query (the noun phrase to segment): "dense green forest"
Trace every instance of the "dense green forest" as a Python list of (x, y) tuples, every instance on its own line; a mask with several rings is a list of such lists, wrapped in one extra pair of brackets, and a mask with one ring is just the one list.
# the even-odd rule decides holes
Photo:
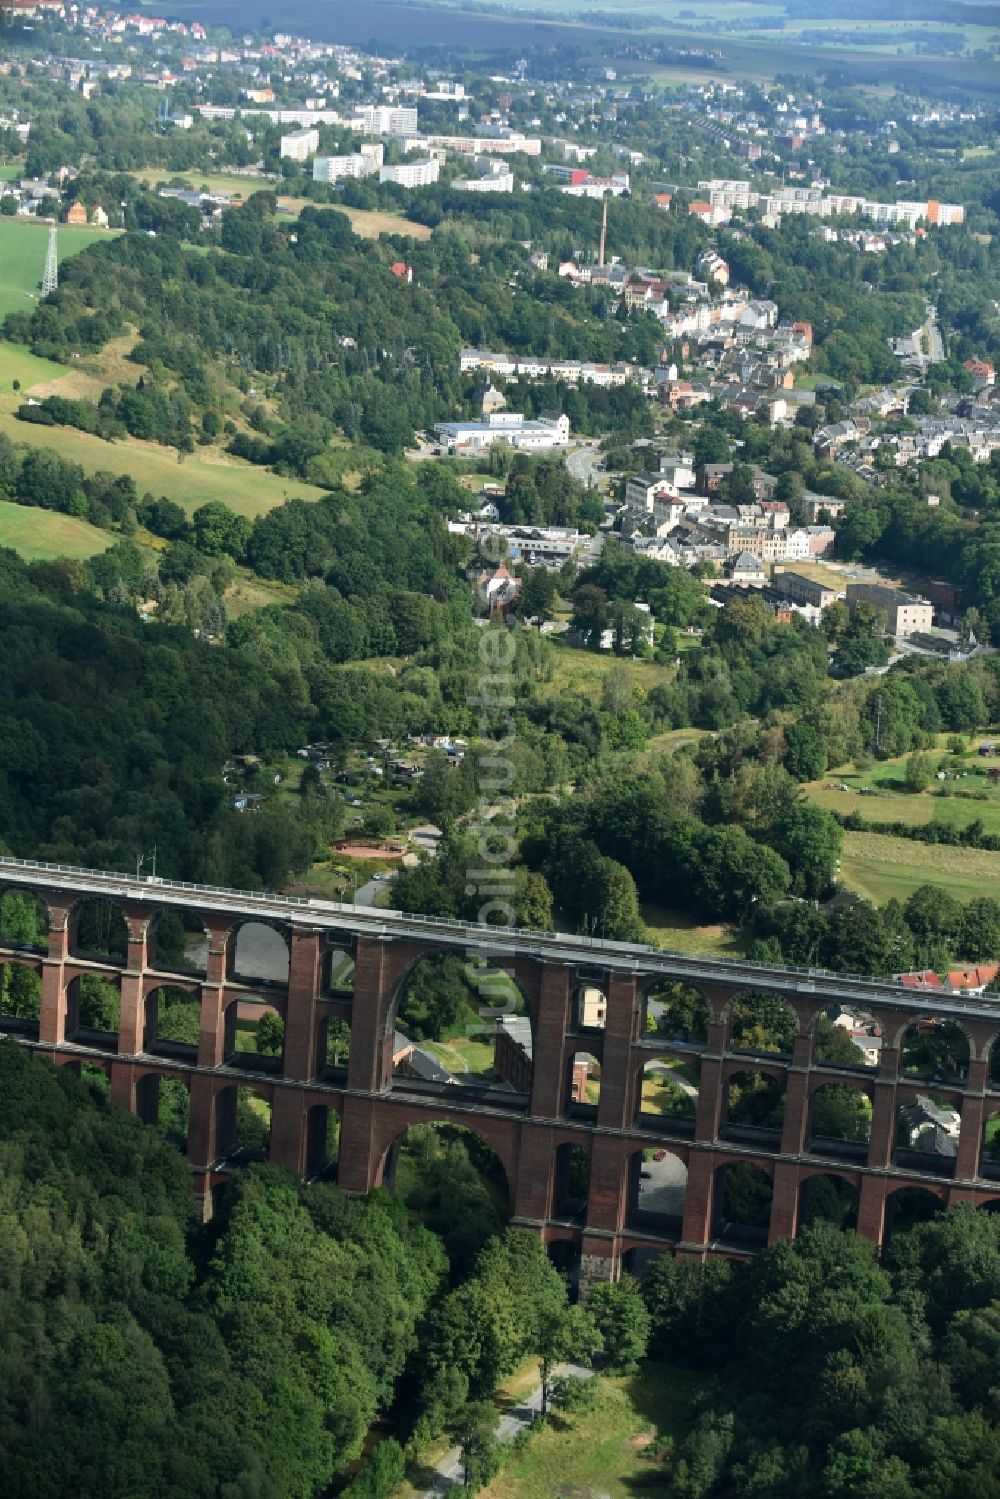
[(994, 1213), (962, 1207), (898, 1233), (880, 1265), (872, 1246), (823, 1222), (804, 1227), (795, 1243), (782, 1243), (737, 1269), (716, 1261), (704, 1269), (662, 1257), (651, 1267), (644, 1290), (653, 1318), (651, 1346), (711, 1373), (701, 1415), (671, 1461), (665, 1490), (681, 1499), (823, 1496), (827, 1499), (970, 1499), (995, 1495), (1000, 1443), (995, 1393), (1000, 1305), (1000, 1225)]
[[(567, 1286), (534, 1234), (505, 1229), (490, 1180), (490, 1152), (460, 1131), (416, 1130), (409, 1157), (409, 1190), (349, 1199), (331, 1185), (304, 1186), (272, 1167), (237, 1172), (209, 1226), (193, 1224), (189, 1168), (171, 1144), (108, 1101), (105, 1081), (80, 1080), (5, 1043), (0, 1048), (0, 1148), (5, 1184), (0, 1310), (0, 1451), (6, 1492), (17, 1499), (116, 1494), (311, 1499), (360, 1457), (372, 1422), (385, 1416), (399, 1437), (419, 1443), (478, 1423), (480, 1435), (466, 1463), (484, 1477), (499, 1458), (480, 1404), (527, 1358), (539, 1358), (547, 1379), (557, 1358), (606, 1352), (611, 1368), (636, 1359), (635, 1335), (619, 1325), (623, 1295), (644, 1329), (649, 1325), (634, 1288), (597, 1298), (590, 1313), (569, 1305)], [(382, 1499), (403, 1473), (401, 1443), (383, 1439), (347, 1491), (355, 1499)]]
[(657, 1450), (657, 1480), (683, 1499), (820, 1494), (829, 1499), (992, 1496), (998, 1444), (994, 1390), (1000, 1275), (1000, 1224), (995, 1214), (964, 1207), (926, 1219), (903, 1214), (881, 1265), (872, 1246), (835, 1226), (839, 1202), (814, 1193), (797, 1241), (774, 1246), (747, 1264), (652, 1259), (639, 1290), (630, 1279), (594, 1291), (587, 1309), (570, 1307), (565, 1284), (532, 1234), (503, 1229), (487, 1153), (457, 1132), (421, 1131), (410, 1152), (405, 1192), (350, 1200), (324, 1184), (303, 1187), (272, 1167), (237, 1172), (210, 1225), (192, 1223), (188, 1166), (156, 1132), (108, 1103), (105, 1083), (74, 1078), (7, 1045), (0, 1047), (0, 1145), (6, 1184), (0, 1336), (0, 1453), (7, 1491), (17, 1499), (95, 1495), (315, 1496), (358, 1458), (371, 1423), (380, 1415), (390, 1425), (347, 1490), (353, 1499), (387, 1495), (426, 1442), (446, 1430), (459, 1440), (474, 1488), (496, 1471), (505, 1454), (491, 1436), (495, 1387), (528, 1358), (536, 1360), (554, 1403), (569, 1398), (551, 1373), (559, 1358), (601, 1359), (608, 1372), (635, 1369), (643, 1356), (696, 1369), (702, 1388), (690, 1434)]
[(5, 1177), (0, 1444), (6, 1491), (12, 1495), (208, 1495), (312, 1496), (359, 1453), (364, 1436), (416, 1346), (416, 1332), (445, 1276), (446, 1259), (436, 1238), (408, 1221), (403, 1205), (384, 1195), (353, 1202), (330, 1188), (303, 1189), (273, 1170), (248, 1171), (233, 1185), (222, 1214), (200, 1236), (191, 1231), (189, 1169), (174, 1148), (66, 1072), (46, 1067), (7, 1043), (0, 1050), (0, 1141)]

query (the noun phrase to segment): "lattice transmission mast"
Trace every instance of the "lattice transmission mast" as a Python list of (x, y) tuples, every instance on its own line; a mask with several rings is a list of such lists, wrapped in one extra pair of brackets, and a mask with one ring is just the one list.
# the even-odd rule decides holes
[(42, 294), (46, 295), (56, 290), (58, 285), (57, 240), (57, 230), (55, 224), (51, 224), (49, 232), (48, 243), (42, 285)]

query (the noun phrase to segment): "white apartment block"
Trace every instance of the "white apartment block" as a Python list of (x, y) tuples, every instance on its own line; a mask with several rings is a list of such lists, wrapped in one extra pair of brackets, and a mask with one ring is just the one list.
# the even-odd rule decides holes
[(512, 193), (514, 189), (514, 173), (508, 170), (466, 179), (456, 179), (451, 184), (451, 189), (457, 192), (480, 193)]
[(318, 151), (319, 143), (319, 134), (317, 129), (309, 128), (295, 131), (280, 137), (280, 157), (302, 162)]
[(313, 178), (317, 181), (333, 182), (345, 178), (362, 178), (372, 175), (381, 168), (384, 158), (384, 146), (380, 143), (364, 143), (359, 152), (344, 155), (330, 156), (315, 156), (313, 163)]
[(961, 205), (944, 203), (935, 200), (882, 203), (854, 195), (824, 193), (819, 187), (792, 187), (784, 186), (760, 197), (758, 206), (764, 214), (775, 218), (787, 213), (801, 213), (821, 217), (856, 214), (880, 224), (905, 226), (911, 229), (924, 222), (931, 226), (957, 225), (964, 222), (964, 209)]
[(656, 499), (661, 498), (676, 497), (676, 493), (665, 474), (641, 473), (628, 478), (625, 490), (625, 503), (632, 508), (642, 511), (653, 512)]
[(418, 128), (418, 115), (416, 106), (395, 106), (366, 105), (357, 107), (354, 118), (348, 124), (368, 135), (411, 135), (416, 133)]
[(758, 205), (759, 195), (748, 180), (712, 179), (698, 182), (699, 197), (714, 207), (734, 208), (744, 210)]
[(379, 170), (379, 183), (391, 183), (407, 189), (431, 185), (439, 181), (440, 171), (440, 162), (435, 158), (429, 157), (406, 163), (383, 165)]
[(653, 382), (654, 376), (650, 369), (623, 363), (610, 365), (584, 361), (552, 359), (532, 356), (490, 352), (466, 347), (460, 352), (460, 372), (481, 371), (511, 380), (555, 378), (569, 384), (591, 384), (608, 388), (634, 383), (647, 387)]
[(436, 147), (462, 155), (498, 155), (503, 156), (519, 154), (537, 156), (541, 154), (541, 139), (525, 137), (512, 131), (509, 135), (492, 137), (484, 136), (454, 136), (438, 134), (421, 135), (420, 142), (425, 147)]

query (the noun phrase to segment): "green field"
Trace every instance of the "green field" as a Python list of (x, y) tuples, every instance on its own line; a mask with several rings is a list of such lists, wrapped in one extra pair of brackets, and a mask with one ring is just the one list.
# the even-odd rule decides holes
[[(963, 828), (978, 820), (987, 833), (1000, 833), (1000, 788), (989, 783), (985, 773), (991, 761), (980, 759), (974, 750), (980, 736), (972, 736), (962, 763), (966, 774), (938, 783), (919, 793), (905, 790), (906, 756), (879, 761), (860, 770), (852, 764), (828, 772), (822, 780), (802, 787), (809, 801), (843, 816), (856, 813), (870, 824), (903, 823), (916, 828), (935, 823)], [(880, 904), (893, 897), (903, 900), (920, 884), (939, 884), (964, 902), (993, 889), (1000, 880), (1000, 852), (925, 843), (883, 833), (847, 831), (844, 837), (841, 876), (842, 885)], [(947, 755), (947, 735), (939, 735), (931, 753), (934, 762)], [(933, 794), (941, 789), (952, 794)]]
[[(64, 377), (68, 374), (68, 368), (56, 362), (35, 356), (28, 348), (18, 344), (0, 343), (0, 409), (13, 409), (33, 387)], [(14, 393), (13, 383), (16, 379), (21, 393)]]
[[(809, 801), (841, 815), (858, 814), (870, 823), (900, 822), (919, 827), (933, 822), (963, 828), (978, 820), (987, 833), (1000, 833), (1000, 787), (989, 782), (986, 772), (992, 762), (975, 754), (976, 735), (970, 752), (964, 759), (965, 774), (958, 780), (952, 777), (917, 793), (906, 791), (904, 780), (907, 757), (902, 756), (878, 762), (860, 771), (852, 765), (828, 772), (823, 779), (803, 787)], [(933, 751), (934, 763), (947, 754), (946, 735), (940, 735)]]
[(652, 902), (642, 904), (641, 913), (644, 921), (656, 943), (665, 950), (701, 955), (726, 956), (740, 955), (742, 949), (739, 937), (730, 927), (720, 924), (699, 925), (689, 916)]
[(693, 1403), (702, 1382), (690, 1371), (659, 1365), (648, 1365), (636, 1376), (624, 1379), (600, 1379), (595, 1410), (575, 1415), (557, 1416), (551, 1425), (537, 1432), (491, 1484), (480, 1492), (483, 1499), (551, 1499), (555, 1496), (607, 1496), (611, 1499), (630, 1499), (638, 1492), (669, 1493), (654, 1451), (656, 1442), (681, 1440), (691, 1424)]
[[(80, 464), (87, 472), (101, 471), (131, 475), (141, 493), (148, 492), (174, 500), (190, 512), (210, 500), (216, 500), (251, 518), (283, 503), (286, 498), (317, 499), (325, 492), (303, 481), (281, 478), (266, 470), (241, 462), (214, 448), (201, 449), (180, 458), (175, 450), (134, 438), (111, 443), (72, 428), (39, 426), (18, 421), (13, 412), (32, 386), (67, 375), (71, 368), (37, 359), (21, 346), (0, 343), (0, 428), (15, 444), (52, 449), (64, 458)], [(18, 394), (12, 390), (12, 380), (20, 379), (22, 389)]]
[(15, 549), (26, 561), (47, 560), (62, 557), (78, 560), (85, 560), (106, 549), (114, 538), (109, 534), (78, 518), (0, 500), (0, 546)]
[[(175, 180), (189, 185), (190, 189), (230, 194), (234, 198), (247, 198), (260, 191), (273, 191), (277, 197), (279, 217), (297, 218), (303, 207), (312, 204), (310, 199), (291, 196), (281, 190), (285, 184), (280, 180), (236, 173), (192, 171), (183, 173), (172, 173), (164, 167), (149, 167), (133, 171), (130, 175), (153, 186)], [(376, 239), (383, 233), (408, 236), (419, 239), (430, 239), (432, 231), (429, 226), (410, 220), (396, 212), (353, 208), (338, 202), (327, 205), (311, 205), (334, 207), (349, 217), (354, 231), (359, 237)]]
[(491, 1040), (461, 1039), (457, 1038), (449, 1041), (418, 1043), (436, 1057), (439, 1062), (453, 1073), (461, 1075), (466, 1074), (481, 1078), (492, 1072), (494, 1048)]
[(929, 883), (940, 886), (964, 903), (1000, 888), (1000, 852), (924, 844), (884, 834), (846, 832), (841, 863), (841, 881), (845, 887), (881, 905), (893, 897), (903, 901), (919, 886)]
[[(15, 218), (0, 218), (0, 318), (13, 311), (30, 311), (34, 302), (40, 295), (40, 285), (44, 267), (49, 229), (48, 224)], [(60, 263), (96, 242), (109, 238), (116, 232), (81, 226), (59, 225), (57, 231), (57, 253)]]
[(616, 670), (624, 670), (641, 696), (658, 685), (669, 683), (676, 672), (674, 666), (643, 660), (633, 660), (617, 657), (609, 652), (599, 654), (590, 650), (566, 646), (558, 642), (554, 647), (552, 658), (553, 668), (551, 679), (538, 685), (543, 694), (555, 694), (570, 690), (579, 692), (598, 702), (605, 679)]
[(257, 175), (208, 171), (193, 169), (189, 171), (174, 172), (163, 166), (151, 166), (133, 170), (128, 174), (141, 182), (148, 183), (152, 188), (175, 181), (189, 186), (191, 190), (225, 193), (235, 197), (248, 197), (259, 191), (279, 191), (282, 185), (279, 180)]

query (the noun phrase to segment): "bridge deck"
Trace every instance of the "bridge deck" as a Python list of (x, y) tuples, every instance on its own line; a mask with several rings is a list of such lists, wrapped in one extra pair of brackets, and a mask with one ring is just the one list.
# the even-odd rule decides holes
[(938, 1017), (949, 1014), (993, 1021), (1000, 1015), (1000, 996), (973, 996), (952, 990), (917, 992), (890, 980), (787, 965), (762, 965), (743, 960), (678, 953), (637, 943), (625, 943), (562, 933), (487, 926), (311, 898), (243, 891), (153, 877), (144, 878), (40, 862), (0, 857), (0, 885), (58, 890), (80, 896), (188, 908), (234, 917), (391, 940), (425, 942), (500, 961), (522, 956), (570, 966), (593, 966), (604, 970), (686, 982), (695, 986), (706, 982), (814, 997), (824, 1004), (887, 1005)]

